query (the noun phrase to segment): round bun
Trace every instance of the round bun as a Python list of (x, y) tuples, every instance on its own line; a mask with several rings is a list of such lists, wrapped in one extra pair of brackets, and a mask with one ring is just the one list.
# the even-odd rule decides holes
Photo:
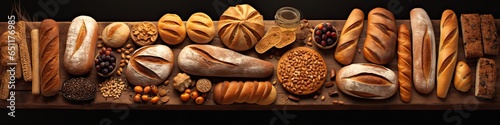
[(112, 23), (105, 27), (103, 31), (101, 36), (104, 44), (110, 47), (114, 48), (118, 48), (124, 45), (128, 39), (130, 35), (130, 29), (125, 23), (121, 22), (114, 22), (116, 23)]
[(230, 7), (222, 14), (219, 20), (218, 25), (218, 34), (220, 38), (224, 45), (233, 50), (238, 51), (244, 51), (248, 50), (254, 46), (263, 36), (265, 32), (264, 31), (264, 23), (263, 16), (256, 10), (248, 4), (241, 4), (243, 5), (238, 5)]
[(196, 43), (207, 43), (211, 41), (214, 38), (215, 34), (215, 29), (214, 24), (211, 18), (206, 14), (201, 12), (196, 12), (198, 13), (195, 13), (188, 19), (186, 24), (187, 34), (192, 41)]
[(184, 24), (182, 20), (177, 14), (173, 14), (167, 13), (159, 19), (158, 24), (159, 34), (161, 39), (167, 44), (172, 45), (176, 45), (180, 43), (185, 40), (186, 34), (186, 29)]
[(155, 45), (148, 45), (140, 48), (133, 53), (132, 57), (129, 62), (125, 71), (127, 81), (128, 81), (133, 85), (147, 86), (150, 85), (157, 85), (161, 83), (166, 80), (171, 73), (173, 69), (174, 63), (174, 56), (172, 50), (168, 46), (164, 45), (157, 44)]

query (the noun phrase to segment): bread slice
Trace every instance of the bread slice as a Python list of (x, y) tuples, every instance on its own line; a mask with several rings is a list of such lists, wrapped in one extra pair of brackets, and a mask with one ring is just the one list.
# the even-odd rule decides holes
[(494, 97), (495, 93), (496, 75), (497, 73), (496, 68), (496, 64), (494, 60), (486, 58), (480, 58), (477, 63), (476, 73), (475, 90), (475, 96), (479, 98), (488, 99), (490, 99)]

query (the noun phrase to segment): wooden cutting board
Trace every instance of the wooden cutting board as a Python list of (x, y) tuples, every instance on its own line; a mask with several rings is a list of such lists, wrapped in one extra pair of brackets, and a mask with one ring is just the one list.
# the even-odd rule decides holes
[[(158, 110), (271, 110), (275, 109), (300, 110), (378, 110), (382, 109), (407, 110), (457, 110), (500, 109), (500, 86), (497, 82), (495, 98), (488, 100), (483, 100), (479, 99), (474, 96), (474, 85), (469, 91), (465, 93), (457, 91), (452, 84), (446, 99), (439, 99), (436, 95), (436, 90), (427, 95), (424, 95), (412, 90), (412, 99), (410, 103), (405, 103), (400, 100), (399, 92), (390, 98), (383, 100), (371, 100), (352, 97), (339, 91), (338, 97), (329, 97), (327, 92), (337, 90), (336, 86), (329, 88), (322, 88), (318, 99), (313, 99), (314, 94), (309, 96), (300, 96), (300, 102), (291, 101), (287, 99), (288, 92), (278, 83), (275, 86), (278, 93), (278, 97), (274, 104), (267, 106), (263, 106), (248, 104), (218, 105), (212, 100), (212, 93), (210, 92), (205, 103), (201, 105), (197, 105), (191, 100), (187, 102), (182, 102), (179, 97), (181, 95), (172, 88), (173, 78), (177, 73), (182, 72), (176, 65), (168, 79), (171, 83), (167, 86), (170, 90), (168, 94), (171, 97), (169, 102), (163, 105), (143, 104), (136, 104), (131, 101), (133, 94), (133, 89), (123, 92), (119, 99), (105, 99), (98, 91), (94, 100), (83, 102), (74, 102), (64, 99), (61, 94), (51, 97), (33, 96), (31, 93), (31, 83), (17, 80), (15, 92), (16, 102), (15, 106), (19, 109), (80, 109), (87, 110), (110, 109), (131, 109)], [(297, 40), (293, 44), (281, 49), (271, 50), (263, 54), (258, 54), (253, 48), (248, 51), (241, 53), (271, 62), (277, 67), (278, 57), (275, 56), (276, 52), (280, 55), (292, 48), (300, 46), (306, 46), (318, 51), (323, 57), (327, 65), (328, 71), (333, 68), (337, 71), (343, 66), (336, 62), (333, 57), (334, 49), (324, 50), (318, 48), (314, 46), (308, 46), (304, 42)], [(235, 80), (239, 81), (254, 80), (262, 81), (267, 80), (272, 82), (277, 80), (275, 72), (272, 77), (261, 79), (219, 78), (191, 76), (194, 81), (200, 78), (209, 78), (213, 84), (226, 80), (228, 81)], [(60, 34), (60, 47), (61, 61), (64, 50), (67, 37), (67, 33), (70, 22), (59, 22)], [(463, 48), (462, 37), (459, 40), (459, 56), (458, 60), (464, 60), (471, 66), (473, 80), (475, 78), (475, 70), (477, 60), (465, 60)], [(339, 31), (343, 27), (345, 20), (309, 20), (311, 26), (321, 23), (332, 23)], [(194, 43), (187, 38), (184, 42), (178, 45), (173, 46), (169, 45), (176, 57), (184, 46)], [(357, 50), (353, 63), (358, 63), (367, 62), (363, 55), (361, 50)], [(94, 70), (91, 73), (85, 76), (90, 78), (94, 82), (99, 83), (105, 80), (99, 77)], [(76, 76), (70, 75), (60, 66), (60, 74), (61, 82)], [(437, 42), (438, 43), (440, 34), (439, 27), (439, 20), (432, 20)], [(361, 49), (366, 37), (366, 21), (359, 41), (358, 48)], [(397, 73), (397, 57), (394, 60), (385, 66), (391, 69)], [(216, 46), (224, 47), (217, 34), (213, 41), (208, 43)], [(271, 27), (277, 25), (271, 20), (265, 20), (266, 31)], [(112, 22), (99, 22), (99, 35), (105, 27)], [(402, 24), (406, 24), (410, 26), (410, 20), (396, 20), (397, 25)], [(495, 60), (498, 66), (500, 64), (500, 58), (493, 56), (485, 56)], [(333, 105), (332, 100), (343, 101), (344, 105)], [(10, 104), (6, 101), (0, 101), (0, 107), (4, 107)], [(0, 22), (0, 27), (7, 27), (7, 22)], [(40, 22), (31, 22), (35, 27), (39, 26)], [(137, 22), (125, 22), (130, 27)], [(155, 44), (165, 44), (159, 38)], [(496, 19), (497, 29), (500, 25), (500, 20)], [(0, 28), (0, 32), (5, 32), (7, 28)], [(325, 96), (325, 101), (320, 100), (321, 96)], [(28, 34), (28, 42), (30, 42), (30, 35)], [(133, 43), (130, 38), (127, 43)], [(136, 50), (139, 46), (133, 45)], [(120, 76), (125, 80), (125, 75)], [(497, 73), (497, 77), (500, 77), (500, 73)], [(156, 20), (151, 22), (156, 24)], [(102, 43), (99, 39), (98, 43)]]

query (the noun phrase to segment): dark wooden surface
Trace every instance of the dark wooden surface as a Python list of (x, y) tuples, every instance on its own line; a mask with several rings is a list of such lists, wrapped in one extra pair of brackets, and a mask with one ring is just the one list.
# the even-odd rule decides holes
[[(72, 102), (63, 98), (61, 94), (51, 97), (33, 96), (31, 93), (31, 83), (20, 80), (16, 81), (16, 108), (21, 109), (74, 109), (91, 110), (125, 108), (133, 108), (147, 110), (268, 110), (285, 108), (289, 110), (379, 110), (383, 109), (396, 110), (445, 110), (454, 108), (455, 105), (468, 106), (477, 109), (500, 109), (500, 92), (497, 92), (494, 98), (490, 100), (480, 100), (474, 96), (474, 86), (466, 93), (458, 92), (451, 84), (447, 98), (443, 99), (439, 99), (436, 95), (436, 90), (426, 95), (418, 93), (413, 89), (412, 94), (412, 99), (410, 103), (405, 103), (400, 100), (399, 92), (390, 98), (382, 100), (370, 100), (357, 98), (349, 96), (340, 92), (338, 97), (329, 97), (327, 93), (333, 90), (337, 90), (336, 86), (329, 88), (323, 88), (320, 90), (326, 98), (323, 102), (321, 99), (313, 100), (314, 95), (306, 96), (301, 96), (301, 102), (294, 102), (287, 99), (288, 92), (283, 89), (279, 83), (275, 85), (278, 92), (278, 97), (274, 104), (267, 106), (261, 106), (249, 104), (218, 105), (213, 102), (210, 92), (205, 103), (201, 105), (197, 105), (192, 101), (182, 102), (179, 97), (180, 93), (178, 93), (172, 88), (173, 78), (177, 73), (182, 72), (175, 63), (173, 71), (168, 79), (172, 83), (168, 85), (170, 100), (167, 104), (162, 105), (142, 104), (134, 104), (130, 99), (133, 94), (131, 88), (123, 93), (119, 99), (106, 99), (98, 92), (95, 99), (87, 102)], [(307, 46), (301, 41), (295, 41), (295, 43), (284, 48), (277, 50), (280, 55), (293, 47), (302, 46), (306, 46), (316, 50), (321, 54), (325, 60), (328, 69), (334, 68), (336, 70), (340, 69), (342, 66), (334, 60), (333, 55), (334, 49), (324, 50), (318, 48), (314, 46)], [(65, 46), (67, 33), (70, 22), (59, 22), (60, 34), (60, 50), (61, 64)], [(270, 55), (274, 55), (271, 50), (261, 55), (256, 53), (254, 49), (242, 53), (250, 56), (257, 57), (264, 60), (269, 61), (276, 67), (278, 59), (274, 57), (269, 59)], [(464, 60), (471, 66), (473, 80), (475, 75), (476, 60), (465, 60), (463, 49), (462, 39), (460, 37), (459, 44), (459, 60)], [(222, 78), (206, 77), (215, 83), (226, 80), (236, 80), (240, 81), (251, 80), (268, 80), (272, 82), (276, 80), (276, 72), (271, 77), (262, 79)], [(340, 30), (343, 26), (346, 20), (311, 20), (310, 25), (327, 22), (331, 23)], [(182, 44), (174, 46), (169, 46), (177, 58), (181, 49), (188, 44), (194, 44), (187, 38)], [(95, 71), (91, 71), (91, 73), (83, 77), (90, 77), (93, 82), (99, 83), (105, 80), (96, 75)], [(436, 38), (436, 43), (439, 43), (439, 20), (432, 20)], [(357, 52), (353, 62), (358, 63), (367, 62), (362, 53)], [(366, 35), (366, 21), (359, 41), (358, 48), (362, 48)], [(72, 76), (65, 72), (61, 65), (60, 73), (61, 81), (78, 76)], [(397, 73), (397, 58), (385, 66), (391, 69)], [(216, 38), (208, 44), (224, 47), (217, 35)], [(113, 22), (99, 22), (99, 33), (100, 35), (105, 26)], [(273, 20), (265, 20), (266, 30), (275, 25)], [(409, 20), (397, 20), (397, 24), (406, 24), (410, 26)], [(332, 105), (333, 100), (343, 101), (345, 105)], [(485, 56), (495, 60), (498, 66), (500, 61), (496, 56)], [(0, 101), (0, 107), (5, 107), (9, 103), (5, 101)], [(7, 27), (7, 22), (0, 22), (0, 27)], [(496, 19), (496, 25), (500, 27), (500, 20)], [(192, 76), (193, 80), (205, 77)], [(164, 44), (160, 39), (154, 44)], [(125, 22), (130, 26), (137, 22)], [(38, 28), (39, 22), (33, 23), (33, 25)], [(500, 90), (500, 86), (497, 82), (496, 90)], [(0, 32), (4, 32), (5, 28), (1, 28)], [(28, 31), (28, 43), (30, 40)], [(131, 39), (126, 43), (132, 43)], [(124, 74), (120, 78), (125, 79)], [(156, 20), (151, 22), (156, 24)]]

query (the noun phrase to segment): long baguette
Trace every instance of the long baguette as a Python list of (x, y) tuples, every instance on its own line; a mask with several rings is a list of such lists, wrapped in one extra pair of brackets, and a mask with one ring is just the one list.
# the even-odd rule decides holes
[(437, 66), (437, 96), (440, 98), (446, 98), (452, 79), (456, 66), (458, 55), (458, 23), (456, 14), (451, 10), (445, 10), (442, 14), (442, 16), (440, 24), (440, 28), (441, 34), (440, 33), (439, 52)]
[(356, 53), (358, 42), (359, 37), (363, 28), (364, 19), (364, 15), (363, 11), (357, 8), (354, 8), (347, 19), (342, 31), (341, 35), (339, 39), (339, 43), (336, 48), (334, 56), (335, 60), (340, 63), (344, 65), (346, 65), (351, 64), (353, 60)]
[(410, 32), (406, 24), (401, 24), (398, 31), (398, 47), (397, 51), (398, 55), (398, 80), (400, 87), (400, 97), (403, 102), (410, 102), (411, 98), (412, 90), (412, 64), (411, 45), (411, 41)]
[(31, 32), (31, 37), (32, 55), (32, 66), (33, 70), (32, 75), (32, 94), (35, 95), (39, 95), (40, 93), (40, 75), (39, 62), (40, 64), (39, 57), (39, 30), (37, 29), (33, 29)]

